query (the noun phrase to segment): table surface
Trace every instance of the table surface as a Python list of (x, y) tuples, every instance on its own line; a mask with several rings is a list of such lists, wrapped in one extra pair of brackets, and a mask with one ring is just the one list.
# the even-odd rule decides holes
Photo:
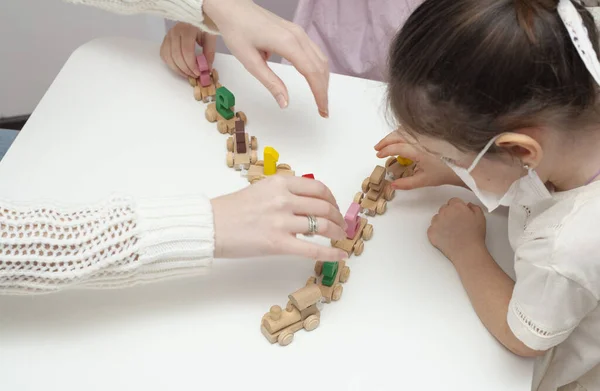
[[(299, 331), (290, 346), (270, 345), (259, 331), (260, 318), (273, 304), (285, 305), (288, 294), (303, 286), (315, 263), (307, 259), (274, 257), (248, 260), (217, 260), (210, 275), (110, 291), (70, 291), (36, 297), (0, 297), (0, 388), (8, 390), (176, 390), (205, 389), (366, 390), (373, 391), (407, 389), (444, 390), (529, 390), (533, 361), (516, 357), (503, 348), (481, 325), (450, 262), (430, 245), (425, 234), (431, 218), (442, 203), (454, 196), (476, 201), (465, 189), (447, 187), (397, 193), (384, 215), (369, 219), (374, 226), (374, 238), (366, 243), (363, 255), (350, 258), (351, 275), (340, 301), (324, 306), (320, 327), (311, 332)], [(246, 180), (225, 165), (225, 136), (204, 119), (204, 104), (194, 101), (190, 85), (167, 70), (161, 62), (156, 44), (119, 38), (103, 38), (84, 45), (72, 54), (0, 165), (0, 198), (33, 201), (53, 200), (69, 206), (98, 201), (118, 192), (140, 197), (202, 193), (215, 196), (248, 186)], [(343, 208), (348, 206), (364, 179), (380, 161), (371, 147), (391, 129), (385, 115), (384, 84), (332, 74), (330, 88), (330, 119), (320, 119), (307, 83), (291, 66), (272, 64), (289, 89), (290, 107), (280, 111), (269, 93), (231, 56), (217, 55), (215, 63), (222, 83), (236, 95), (237, 108), (248, 115), (247, 132), (258, 137), (259, 149), (270, 144), (280, 152), (280, 163), (289, 163), (297, 174), (312, 173), (329, 186)], [(512, 275), (512, 253), (506, 237), (506, 213), (488, 216), (488, 247), (503, 268)]]

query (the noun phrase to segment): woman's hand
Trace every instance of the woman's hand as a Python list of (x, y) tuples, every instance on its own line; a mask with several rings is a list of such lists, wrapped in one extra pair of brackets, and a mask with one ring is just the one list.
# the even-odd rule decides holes
[(160, 53), (162, 59), (171, 69), (186, 78), (190, 77), (195, 78), (199, 77), (200, 75), (196, 59), (195, 47), (197, 42), (202, 47), (204, 56), (206, 56), (209, 66), (212, 67), (215, 55), (216, 45), (216, 36), (204, 32), (192, 25), (183, 22), (179, 22), (171, 28), (165, 37), (161, 46)]
[(378, 158), (383, 158), (391, 156), (400, 156), (411, 160), (416, 163), (414, 175), (396, 180), (392, 183), (392, 187), (398, 189), (405, 190), (444, 185), (448, 185), (465, 186), (462, 181), (447, 165), (442, 162), (440, 158), (429, 153), (420, 148), (417, 144), (408, 143), (404, 137), (397, 131), (393, 131), (380, 141), (375, 147)]
[(271, 53), (279, 54), (292, 63), (297, 70), (306, 78), (314, 96), (321, 116), (328, 117), (328, 95), (329, 73), (328, 60), (315, 43), (311, 41), (302, 28), (297, 25), (285, 20), (255, 4), (250, 0), (205, 0), (203, 7), (204, 13), (210, 17), (222, 35), (225, 43), (231, 52), (245, 67), (252, 74), (269, 90), (281, 108), (287, 107), (289, 100), (288, 92), (284, 83), (269, 67), (266, 61)]
[(470, 255), (475, 254), (479, 250), (485, 249), (486, 225), (486, 220), (483, 212), (480, 207), (470, 203), (466, 204), (458, 198), (454, 198), (440, 208), (438, 213), (432, 219), (431, 224), (427, 232), (428, 237), (433, 246), (438, 249), (453, 263), (460, 259), (471, 259)]
[(315, 244), (295, 237), (308, 232), (308, 215), (316, 216), (318, 224), (318, 235), (337, 240), (344, 239), (346, 225), (333, 196), (329, 189), (319, 181), (305, 178), (274, 175), (235, 193), (212, 199), (215, 225), (215, 258), (234, 258), (273, 255), (298, 255), (317, 260), (334, 261), (346, 259), (348, 254), (340, 249)]

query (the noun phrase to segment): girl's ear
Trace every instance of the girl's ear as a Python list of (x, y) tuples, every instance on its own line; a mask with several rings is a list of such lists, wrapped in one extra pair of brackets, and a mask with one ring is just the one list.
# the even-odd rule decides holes
[(512, 155), (520, 159), (525, 164), (534, 170), (540, 163), (543, 156), (543, 151), (541, 145), (533, 138), (528, 135), (519, 133), (503, 133), (495, 142), (496, 146), (500, 147)]

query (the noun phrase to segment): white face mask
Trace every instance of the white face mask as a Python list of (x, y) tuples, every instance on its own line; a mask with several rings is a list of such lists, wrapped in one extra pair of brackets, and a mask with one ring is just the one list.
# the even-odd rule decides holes
[(508, 206), (514, 203), (527, 206), (551, 198), (551, 194), (539, 177), (536, 172), (526, 166), (528, 170), (528, 174), (512, 183), (507, 192), (503, 195), (495, 194), (485, 190), (479, 189), (474, 179), (470, 173), (475, 167), (499, 136), (495, 136), (477, 156), (474, 161), (468, 169), (462, 168), (443, 158), (444, 163), (450, 167), (473, 192), (489, 211), (490, 213), (500, 205)]

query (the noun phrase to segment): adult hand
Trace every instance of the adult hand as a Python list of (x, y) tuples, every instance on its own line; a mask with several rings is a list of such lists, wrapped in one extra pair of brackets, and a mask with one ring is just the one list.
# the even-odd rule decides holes
[(161, 46), (160, 53), (161, 57), (170, 68), (182, 76), (196, 78), (200, 76), (200, 72), (197, 65), (195, 49), (196, 43), (202, 47), (203, 53), (206, 57), (210, 68), (214, 60), (216, 47), (216, 36), (204, 32), (192, 25), (183, 22), (179, 22), (171, 28), (165, 37)]
[(250, 0), (204, 0), (203, 11), (210, 17), (222, 35), (225, 43), (231, 52), (245, 67), (252, 74), (269, 90), (281, 108), (287, 107), (289, 100), (288, 92), (284, 83), (268, 66), (266, 61), (270, 53), (277, 53), (292, 63), (297, 70), (306, 78), (314, 96), (321, 117), (328, 117), (328, 95), (329, 73), (328, 60), (315, 43), (311, 41), (302, 28), (295, 24), (285, 20), (255, 4)]
[(317, 217), (318, 227), (318, 235), (337, 240), (344, 239), (346, 225), (333, 196), (329, 189), (319, 181), (306, 178), (274, 175), (237, 192), (216, 198), (211, 201), (213, 206), (215, 226), (215, 258), (232, 258), (274, 255), (298, 255), (317, 260), (334, 261), (346, 259), (348, 254), (341, 249), (319, 245), (297, 238), (297, 234), (307, 233), (309, 225), (307, 216), (311, 215)]
[(391, 156), (400, 156), (411, 160), (416, 163), (414, 175), (396, 180), (392, 183), (392, 187), (403, 190), (407, 190), (426, 187), (445, 185), (465, 186), (462, 181), (447, 165), (442, 162), (440, 158), (429, 153), (420, 148), (417, 144), (407, 142), (405, 138), (397, 131), (393, 131), (380, 141), (375, 147), (378, 158), (383, 158)]

